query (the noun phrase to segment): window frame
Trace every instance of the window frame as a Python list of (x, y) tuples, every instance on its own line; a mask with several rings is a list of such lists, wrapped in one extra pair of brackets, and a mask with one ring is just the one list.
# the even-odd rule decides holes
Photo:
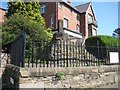
[[(64, 28), (68, 28), (68, 19), (66, 18), (64, 18), (63, 25)], [(67, 24), (66, 22), (67, 20)]]
[[(77, 24), (76, 27), (77, 32), (80, 33), (80, 25)], [(79, 28), (79, 29), (78, 30), (78, 28)]]
[(46, 11), (46, 4), (41, 4), (40, 10), (41, 14), (44, 14)]
[(51, 16), (50, 19), (50, 27), (53, 28), (54, 28), (54, 24), (55, 20), (54, 16)]
[(88, 14), (88, 22), (91, 23), (93, 22), (93, 17), (89, 12)]
[(92, 36), (96, 36), (97, 34), (97, 30), (94, 28), (92, 28)]

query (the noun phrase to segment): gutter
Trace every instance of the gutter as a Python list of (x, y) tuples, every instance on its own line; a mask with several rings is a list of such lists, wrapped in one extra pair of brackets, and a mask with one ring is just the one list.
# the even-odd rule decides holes
[(2, 8), (1, 6), (0, 9), (6, 11), (6, 9)]

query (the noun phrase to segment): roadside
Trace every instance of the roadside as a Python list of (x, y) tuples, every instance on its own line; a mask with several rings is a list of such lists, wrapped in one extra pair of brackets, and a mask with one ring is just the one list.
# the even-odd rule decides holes
[[(20, 84), (20, 88), (22, 89), (23, 88), (44, 88), (44, 83), (43, 82), (39, 82), (37, 83), (32, 83)], [(112, 84), (107, 86), (96, 87), (99, 88), (118, 88), (118, 83), (114, 83), (116, 84)], [(53, 88), (57, 88), (55, 87), (50, 87)], [(120, 90), (120, 88), (118, 89)]]

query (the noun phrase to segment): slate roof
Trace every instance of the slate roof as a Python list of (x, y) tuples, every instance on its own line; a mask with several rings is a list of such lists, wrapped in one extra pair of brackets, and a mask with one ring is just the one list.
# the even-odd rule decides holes
[(89, 6), (91, 3), (90, 1), (89, 3), (87, 3), (76, 6), (74, 7), (81, 13), (83, 13), (87, 11)]

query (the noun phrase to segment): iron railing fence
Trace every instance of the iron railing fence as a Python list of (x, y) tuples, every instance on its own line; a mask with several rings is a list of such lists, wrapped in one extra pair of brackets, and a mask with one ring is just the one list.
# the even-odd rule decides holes
[(93, 66), (106, 65), (110, 64), (109, 51), (116, 52), (119, 50), (115, 47), (111, 47), (113, 48), (108, 47), (98, 46), (84, 46), (81, 44), (80, 44), (73, 42), (69, 41), (65, 41), (59, 40), (60, 41), (50, 43), (43, 41), (32, 41), (32, 43), (26, 42), (28, 43), (26, 47), (26, 54), (25, 61), (25, 65), (29, 67), (70, 67), (87, 66)]
[(111, 43), (109, 47), (101, 46), (99, 44), (96, 46), (84, 46), (83, 44), (77, 43), (73, 41), (69, 40), (54, 40), (50, 42), (48, 42), (41, 40), (40, 41), (36, 40), (26, 40), (26, 36), (24, 32), (22, 32), (12, 43), (11, 41), (10, 58), (11, 59), (10, 63), (15, 65), (16, 66), (23, 67), (27, 66), (28, 67), (71, 67), (88, 66), (92, 66), (109, 65), (110, 63), (110, 52), (119, 52), (118, 45), (113, 44)]

